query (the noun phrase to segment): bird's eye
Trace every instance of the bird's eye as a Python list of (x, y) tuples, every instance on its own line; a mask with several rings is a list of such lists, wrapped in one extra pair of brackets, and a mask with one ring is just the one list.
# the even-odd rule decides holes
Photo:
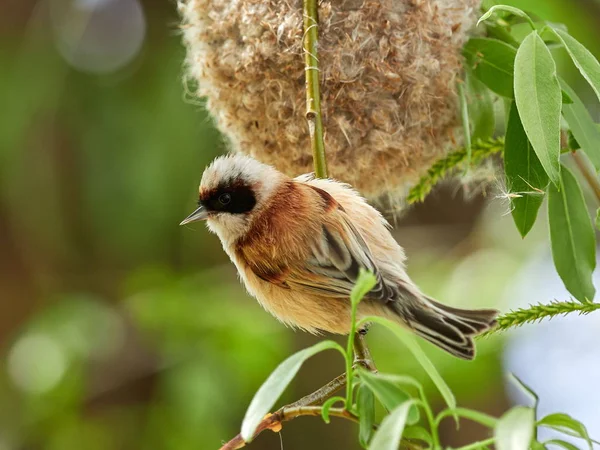
[(228, 193), (222, 193), (218, 198), (219, 202), (223, 205), (226, 205), (230, 203), (231, 201), (231, 195)]

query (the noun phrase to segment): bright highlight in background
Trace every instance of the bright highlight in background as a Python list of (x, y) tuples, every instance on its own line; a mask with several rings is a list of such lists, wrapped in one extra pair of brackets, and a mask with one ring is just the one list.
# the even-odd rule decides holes
[(64, 351), (57, 341), (44, 334), (29, 334), (18, 340), (11, 350), (8, 357), (8, 371), (13, 382), (20, 389), (31, 394), (42, 394), (54, 388), (61, 380), (66, 370), (67, 364), (67, 357)]
[(146, 30), (146, 23), (141, 5), (138, 0), (50, 0), (51, 19), (56, 47), (65, 60), (74, 68), (81, 71), (102, 74), (112, 73), (122, 68), (132, 61), (142, 48)]

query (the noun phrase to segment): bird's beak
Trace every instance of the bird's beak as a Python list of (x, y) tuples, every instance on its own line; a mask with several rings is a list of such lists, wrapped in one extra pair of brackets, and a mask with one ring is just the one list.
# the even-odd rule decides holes
[(195, 211), (183, 220), (180, 224), (181, 226), (193, 222), (205, 220), (208, 218), (208, 214), (204, 206), (199, 206)]

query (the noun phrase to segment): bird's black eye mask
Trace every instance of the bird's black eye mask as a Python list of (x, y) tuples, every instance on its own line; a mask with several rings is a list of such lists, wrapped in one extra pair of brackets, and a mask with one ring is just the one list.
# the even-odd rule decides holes
[(250, 212), (254, 207), (256, 203), (256, 199), (252, 188), (246, 185), (229, 184), (220, 186), (204, 195), (199, 198), (199, 205), (204, 207), (208, 212), (225, 212), (235, 214), (241, 214)]

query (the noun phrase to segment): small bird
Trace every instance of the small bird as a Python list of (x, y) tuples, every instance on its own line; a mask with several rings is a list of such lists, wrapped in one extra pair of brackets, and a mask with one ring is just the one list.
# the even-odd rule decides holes
[(206, 220), (209, 230), (217, 234), (225, 251), (235, 265), (248, 291), (268, 311), (285, 324), (313, 333), (326, 332), (345, 334), (350, 332), (351, 310), (349, 297), (361, 269), (371, 271), (378, 282), (358, 306), (357, 319), (372, 315), (380, 316), (393, 320), (453, 355), (465, 359), (473, 359), (475, 355), (473, 337), (495, 326), (498, 311), (491, 309), (471, 310), (459, 309), (441, 304), (422, 293), (405, 272), (405, 252), (391, 235), (389, 223), (349, 185), (330, 179), (316, 179), (310, 174), (290, 178), (272, 167), (247, 156), (232, 154), (216, 158), (205, 170), (200, 184), (198, 208), (180, 224)]

